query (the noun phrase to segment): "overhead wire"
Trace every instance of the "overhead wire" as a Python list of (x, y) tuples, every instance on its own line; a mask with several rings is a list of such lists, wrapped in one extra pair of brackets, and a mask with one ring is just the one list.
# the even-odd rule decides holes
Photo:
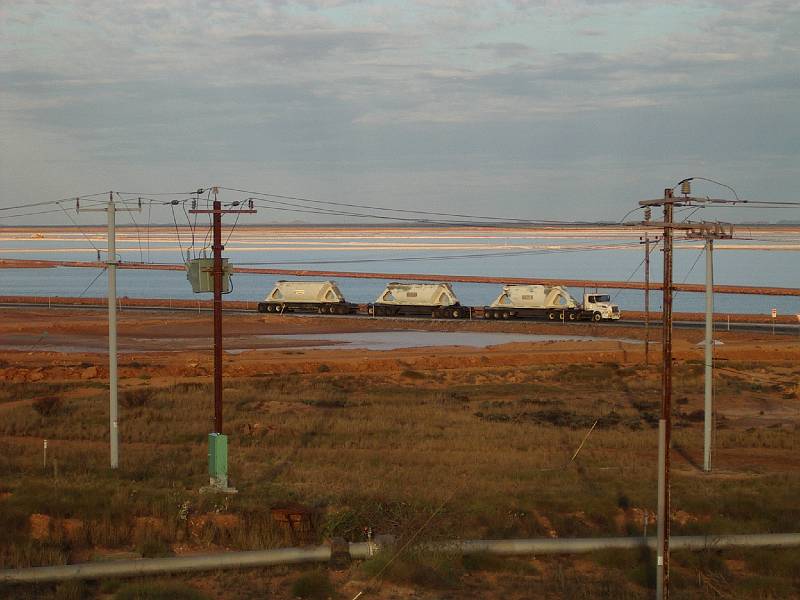
[[(381, 207), (371, 205), (330, 201), (318, 200), (302, 197), (247, 190), (220, 186), (219, 189), (269, 198), (316, 204), (371, 210), (404, 214), (417, 214), (435, 216), (441, 216), (505, 222), (528, 223), (569, 224), (593, 224), (589, 222), (573, 222), (553, 220), (546, 220), (534, 221), (527, 219), (457, 213), (452, 213), (418, 210)], [(402, 219), (415, 221), (416, 219)]]
[(78, 230), (97, 253), (98, 259), (99, 259), (101, 251), (92, 241), (78, 224), (72, 217), (66, 209), (60, 204), (58, 204), (59, 207)]
[(63, 202), (73, 201), (80, 198), (81, 200), (94, 198), (100, 196), (108, 195), (108, 192), (99, 192), (97, 193), (87, 194), (67, 197), (65, 198), (29, 203), (19, 205), (4, 207), (0, 207), (0, 211), (12, 210), (57, 204)]
[[(652, 245), (646, 255), (628, 277), (625, 281), (626, 284), (631, 280), (656, 248), (661, 242), (661, 238), (653, 240), (653, 245)], [(612, 302), (624, 290), (618, 289), (612, 297)], [(640, 245), (643, 242), (639, 242)]]

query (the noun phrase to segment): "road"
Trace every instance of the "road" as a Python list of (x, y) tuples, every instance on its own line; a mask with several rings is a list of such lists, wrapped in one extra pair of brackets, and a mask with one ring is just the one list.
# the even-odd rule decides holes
[[(769, 323), (760, 323), (738, 322), (722, 323), (718, 321), (714, 327), (716, 331), (732, 331), (772, 333), (784, 335), (797, 334), (800, 338), (800, 325), (780, 323), (773, 325)], [(140, 311), (153, 312), (211, 313), (211, 307), (170, 307), (137, 305), (133, 307), (124, 307), (120, 309), (129, 312)], [(337, 319), (364, 318), (379, 319), (383, 322), (399, 321), (406, 322), (429, 322), (431, 318), (421, 317), (373, 317), (361, 313), (354, 315), (324, 315), (324, 319)], [(618, 321), (605, 321), (598, 325), (604, 327), (627, 327), (644, 328), (645, 322), (639, 319), (622, 319)], [(95, 310), (106, 310), (105, 304), (68, 304), (54, 303), (47, 308)], [(43, 304), (36, 302), (0, 302), (0, 307), (25, 309), (34, 308), (45, 308)], [(705, 327), (704, 321), (683, 321), (673, 320), (673, 327), (681, 329), (701, 329)], [(255, 309), (231, 308), (223, 308), (224, 312), (232, 314), (243, 314), (254, 313)], [(316, 313), (291, 313), (293, 317), (322, 317)], [(518, 318), (514, 320), (501, 322), (512, 322), (517, 321), (550, 323), (554, 322), (532, 319)], [(651, 330), (657, 331), (661, 326), (661, 320), (650, 320)], [(569, 325), (592, 325), (587, 321), (572, 321)], [(263, 318), (280, 318), (280, 315), (262, 314)], [(448, 322), (458, 322), (457, 320), (443, 319)]]

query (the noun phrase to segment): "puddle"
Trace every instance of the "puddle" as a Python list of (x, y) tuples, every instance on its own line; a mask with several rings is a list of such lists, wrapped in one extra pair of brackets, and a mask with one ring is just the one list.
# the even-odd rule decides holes
[[(225, 353), (235, 354), (254, 349), (266, 349), (283, 350), (330, 348), (373, 350), (377, 351), (422, 347), (461, 346), (482, 348), (517, 342), (596, 341), (618, 341), (636, 344), (643, 343), (639, 340), (615, 338), (567, 335), (549, 335), (514, 333), (470, 332), (439, 332), (419, 330), (397, 330), (393, 331), (377, 331), (240, 336), (227, 338)], [(210, 351), (212, 340), (203, 338), (176, 338), (171, 340), (144, 338), (125, 338), (120, 340), (119, 353), (173, 352), (178, 351)], [(1, 347), (11, 350), (71, 353), (83, 352), (104, 354), (108, 349), (105, 342), (96, 343), (88, 340), (76, 345), (74, 338), (54, 336), (32, 343), (13, 343), (18, 340), (8, 339)]]
[[(485, 347), (517, 342), (572, 341), (608, 341), (612, 338), (584, 336), (475, 332), (438, 332), (409, 330), (394, 331), (274, 335), (276, 336), (258, 336), (259, 338), (285, 342), (297, 341), (302, 343), (295, 347), (316, 348), (337, 344), (337, 347), (348, 349), (383, 350), (435, 346), (456, 346)], [(636, 343), (638, 340), (616, 340)], [(288, 344), (282, 347), (289, 348), (293, 347)], [(312, 342), (321, 342), (318, 346)]]

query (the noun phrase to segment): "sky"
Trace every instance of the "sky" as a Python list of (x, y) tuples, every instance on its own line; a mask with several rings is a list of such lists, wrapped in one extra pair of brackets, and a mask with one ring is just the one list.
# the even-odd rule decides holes
[[(503, 1), (425, 0), (126, 1), (88, 0), (81, 2), (0, 0), (0, 207), (113, 190), (147, 193), (181, 191), (216, 185), (331, 201), (531, 219), (618, 220), (641, 199), (654, 198), (686, 176), (704, 176), (732, 185), (743, 199), (796, 202), (800, 141), (800, 6), (795, 0), (720, 1), (510, 0)], [(316, 216), (262, 209), (257, 221), (321, 220)], [(732, 197), (727, 189), (700, 182), (694, 192), (715, 197)], [(751, 220), (798, 218), (798, 212), (759, 215), (749, 212)], [(708, 217), (742, 219), (741, 215), (717, 214)], [(49, 214), (37, 222), (62, 222)]]

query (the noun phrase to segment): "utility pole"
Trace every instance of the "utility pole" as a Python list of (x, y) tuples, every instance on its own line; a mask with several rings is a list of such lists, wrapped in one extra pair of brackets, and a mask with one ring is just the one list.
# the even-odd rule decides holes
[(669, 598), (669, 560), (670, 494), (669, 484), (670, 468), (672, 373), (672, 246), (673, 194), (672, 189), (666, 189), (664, 194), (663, 273), (663, 298), (662, 302), (663, 318), (662, 349), (662, 388), (661, 411), (659, 422), (659, 455), (657, 537), (657, 598), (665, 600)]
[[(674, 207), (708, 203), (710, 199), (699, 199), (690, 197), (690, 188), (689, 179), (680, 182), (683, 198), (674, 198), (673, 188), (665, 188), (663, 199), (642, 201), (638, 204), (644, 207), (663, 206), (664, 215), (662, 224), (645, 222), (639, 225), (651, 226), (663, 228), (663, 251), (664, 255), (662, 308), (663, 314), (662, 353), (663, 357), (662, 378), (661, 411), (659, 422), (658, 469), (657, 560), (657, 600), (667, 600), (669, 595), (670, 493), (670, 463), (672, 396), (672, 305), (673, 279), (672, 274), (673, 230), (687, 230), (687, 236), (692, 237), (714, 233), (718, 236), (732, 237), (733, 226), (716, 223), (673, 223)], [(723, 203), (727, 201), (716, 200), (712, 202)]]
[(687, 231), (687, 238), (703, 239), (705, 243), (706, 263), (706, 298), (704, 353), (704, 472), (711, 472), (711, 460), (713, 425), (713, 319), (714, 306), (713, 285), (713, 239), (728, 239), (732, 237), (732, 229), (728, 231), (721, 227), (704, 227)]
[(214, 199), (211, 210), (191, 209), (190, 214), (212, 214), (213, 244), (212, 243), (213, 259), (212, 273), (213, 283), (213, 323), (214, 355), (213, 359), (214, 373), (214, 428), (209, 437), (209, 470), (211, 486), (226, 491), (233, 491), (227, 484), (227, 436), (223, 435), (222, 376), (223, 361), (222, 336), (223, 254), (224, 247), (221, 239), (222, 215), (233, 213), (255, 213), (250, 200), (250, 209), (223, 210), (218, 197), (218, 187), (212, 188)]
[(650, 310), (649, 303), (650, 291), (649, 287), (650, 277), (650, 241), (648, 233), (645, 233), (645, 297), (644, 301), (645, 317), (645, 363), (646, 367), (649, 367), (649, 345), (650, 341), (649, 332), (650, 319), (649, 316)]
[[(117, 308), (116, 271), (117, 265), (115, 231), (116, 226), (115, 219), (116, 212), (123, 211), (129, 212), (141, 210), (141, 204), (136, 208), (116, 207), (113, 197), (113, 192), (111, 190), (107, 207), (100, 209), (82, 209), (86, 212), (107, 212), (108, 232), (108, 244), (106, 265), (108, 282), (108, 299), (109, 361), (109, 406), (110, 446), (110, 465), (112, 469), (118, 468), (119, 462), (118, 393), (118, 363), (117, 340)], [(78, 206), (77, 211), (81, 210)]]
[[(644, 304), (645, 320), (645, 366), (649, 366), (650, 323), (650, 306), (649, 302), (650, 298), (650, 244), (651, 240), (649, 236), (649, 232), (645, 230), (645, 235), (640, 238), (640, 243), (643, 243), (645, 248), (644, 268), (645, 282)], [(651, 208), (645, 209), (645, 222), (649, 222), (651, 217)], [(657, 244), (660, 238), (656, 237), (653, 241)]]
[(713, 316), (714, 308), (713, 285), (713, 237), (708, 236), (705, 241), (706, 263), (706, 297), (704, 371), (704, 472), (711, 472), (711, 445), (713, 410)]

